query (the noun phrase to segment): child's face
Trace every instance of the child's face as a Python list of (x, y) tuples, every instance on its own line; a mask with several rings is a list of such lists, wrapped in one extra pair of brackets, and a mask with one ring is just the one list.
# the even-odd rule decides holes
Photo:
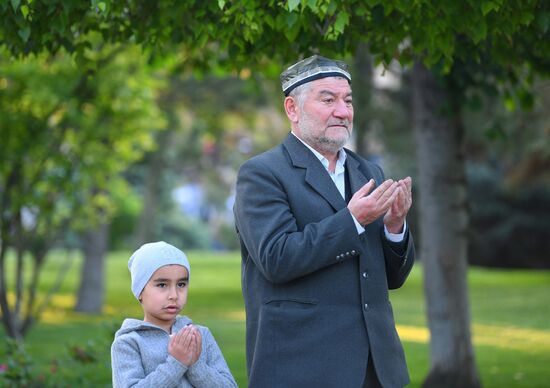
[(141, 293), (141, 301), (144, 312), (144, 321), (154, 324), (163, 328), (169, 332), (172, 325), (176, 317), (186, 304), (188, 291), (188, 281), (189, 275), (187, 269), (179, 265), (166, 265), (155, 271)]

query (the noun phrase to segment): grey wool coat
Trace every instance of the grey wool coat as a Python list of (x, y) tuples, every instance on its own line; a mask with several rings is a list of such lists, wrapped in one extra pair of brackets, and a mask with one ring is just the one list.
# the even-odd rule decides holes
[[(241, 281), (246, 311), (246, 354), (250, 388), (292, 387), (361, 388), (365, 378), (369, 353), (372, 357), (378, 378), (384, 387), (403, 387), (409, 380), (404, 354), (395, 326), (388, 290), (401, 287), (411, 270), (414, 259), (413, 237), (408, 231), (402, 243), (391, 243), (384, 235), (382, 218), (366, 226), (366, 231), (359, 235), (346, 204), (326, 170), (312, 152), (293, 135), (289, 134), (282, 144), (245, 162), (240, 168), (237, 181), (234, 214), (241, 245), (242, 265)], [(385, 180), (381, 169), (347, 149), (346, 168), (352, 194), (373, 177), (379, 185)]]

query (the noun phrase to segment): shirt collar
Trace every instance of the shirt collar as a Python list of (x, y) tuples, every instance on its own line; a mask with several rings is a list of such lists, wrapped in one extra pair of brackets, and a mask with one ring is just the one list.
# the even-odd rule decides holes
[[(345, 163), (347, 155), (343, 147), (338, 153), (338, 158), (336, 164), (335, 170), (333, 174), (339, 174), (345, 172)], [(295, 133), (291, 131), (291, 133), (307, 147), (315, 155), (325, 168), (328, 172), (329, 164), (328, 159), (301, 139)]]

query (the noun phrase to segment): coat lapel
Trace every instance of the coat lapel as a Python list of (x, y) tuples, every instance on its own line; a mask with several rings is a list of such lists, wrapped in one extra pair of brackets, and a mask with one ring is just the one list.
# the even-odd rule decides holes
[(316, 191), (337, 211), (345, 207), (346, 203), (340, 194), (334, 183), (324, 167), (312, 152), (298, 139), (293, 134), (289, 134), (283, 143), (289, 154), (294, 167), (306, 169), (305, 176), (305, 181)]
[(359, 167), (360, 167), (359, 163), (356, 159), (352, 157), (348, 151), (346, 162), (346, 169), (348, 173), (349, 180), (351, 188), (351, 193), (352, 195), (363, 186), (371, 179), (372, 175), (370, 174), (364, 174), (360, 171)]

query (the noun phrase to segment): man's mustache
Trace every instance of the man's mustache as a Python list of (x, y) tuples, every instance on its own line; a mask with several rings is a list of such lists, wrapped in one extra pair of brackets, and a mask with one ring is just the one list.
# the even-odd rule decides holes
[(349, 120), (345, 119), (343, 120), (333, 120), (328, 122), (327, 124), (327, 128), (331, 126), (340, 126), (345, 127), (349, 135), (351, 135), (351, 123)]

